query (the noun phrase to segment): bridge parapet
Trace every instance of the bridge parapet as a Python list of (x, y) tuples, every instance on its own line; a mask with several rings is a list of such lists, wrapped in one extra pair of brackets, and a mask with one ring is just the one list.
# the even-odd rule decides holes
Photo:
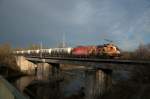
[(17, 89), (10, 84), (1, 76), (0, 77), (0, 99), (28, 99), (20, 93)]

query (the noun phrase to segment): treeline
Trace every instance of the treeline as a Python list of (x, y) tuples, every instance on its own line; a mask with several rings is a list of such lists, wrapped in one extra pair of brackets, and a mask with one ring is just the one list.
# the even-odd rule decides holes
[[(24, 48), (15, 48), (14, 50), (18, 51), (19, 50), (34, 50), (41, 49), (41, 46), (36, 44), (32, 44)], [(44, 48), (45, 48), (45, 47), (44, 46)]]
[(8, 67), (14, 69), (18, 69), (17, 66), (15, 58), (12, 54), (13, 49), (11, 48), (10, 44), (3, 44), (1, 45), (0, 46), (0, 66), (3, 67)]
[(132, 59), (145, 60), (150, 60), (150, 43), (148, 44), (140, 44), (137, 49), (131, 52), (122, 52), (121, 58), (124, 59)]
[(12, 48), (10, 44), (6, 43), (5, 44), (1, 44), (0, 47), (0, 67), (6, 67), (17, 70), (19, 69), (16, 62), (15, 57), (13, 54), (13, 51), (17, 50), (21, 50), (34, 49), (32, 50), (40, 49), (40, 45), (35, 45), (37, 44), (32, 45), (34, 44), (27, 46), (29, 47), (23, 48)]
[(0, 75), (4, 76), (5, 78), (10, 79), (10, 78), (19, 76), (23, 74), (22, 72), (21, 74), (19, 67), (17, 65), (16, 60), (13, 54), (12, 53), (13, 49), (11, 48), (10, 44), (3, 44), (1, 45), (0, 46)]
[(13, 56), (13, 51), (19, 50), (23, 50), (34, 49), (32, 50), (40, 49), (40, 45), (33, 44), (28, 46), (29, 47), (23, 48), (12, 48), (10, 44), (8, 43), (4, 43), (6, 44), (1, 44), (0, 47), (0, 75), (2, 75), (7, 78), (8, 78), (8, 79), (12, 77), (16, 77), (22, 75), (23, 75), (25, 74), (21, 72), (19, 66), (17, 66), (16, 59), (14, 55)]
[[(126, 75), (126, 78), (128, 75), (128, 79), (118, 79), (112, 87), (112, 88), (111, 92), (105, 95), (104, 95), (102, 99), (134, 99), (150, 99), (150, 66), (148, 65), (130, 65), (124, 64), (121, 69), (128, 73), (127, 74), (123, 73), (119, 75)], [(124, 59), (128, 59), (145, 60), (150, 60), (150, 44), (140, 44), (138, 47), (138, 48), (131, 52), (123, 52), (121, 58)], [(98, 97), (97, 99), (99, 99)]]

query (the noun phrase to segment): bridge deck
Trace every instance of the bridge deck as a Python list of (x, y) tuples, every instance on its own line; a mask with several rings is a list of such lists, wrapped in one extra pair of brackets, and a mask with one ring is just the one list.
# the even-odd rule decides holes
[(96, 59), (80, 58), (69, 58), (53, 57), (39, 58), (33, 57), (26, 57), (26, 59), (33, 62), (38, 62), (36, 63), (40, 62), (51, 63), (68, 64), (77, 65), (89, 66), (93, 66), (103, 68), (110, 68), (110, 69), (114, 67), (107, 65), (103, 66), (100, 64), (120, 64), (135, 65), (150, 65), (150, 61), (146, 61), (134, 60), (127, 60), (111, 59)]

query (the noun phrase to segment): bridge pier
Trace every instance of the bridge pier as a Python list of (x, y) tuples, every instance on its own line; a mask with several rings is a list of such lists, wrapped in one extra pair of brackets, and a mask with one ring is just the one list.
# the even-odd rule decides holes
[(60, 64), (56, 63), (48, 63), (52, 66), (51, 71), (53, 77), (58, 77), (60, 73)]
[(27, 74), (34, 74), (34, 70), (37, 65), (37, 62), (34, 62), (26, 60), (26, 58), (22, 56), (15, 56), (16, 60), (16, 62), (19, 68), (21, 69), (19, 70)]
[(112, 70), (108, 69), (98, 69), (97, 68), (96, 73), (95, 79), (96, 77), (95, 81), (95, 85), (96, 83), (94, 90), (95, 88), (95, 93), (94, 94), (96, 95), (93, 95), (98, 97), (103, 95), (111, 90), (112, 84), (111, 73), (112, 75)]
[(32, 62), (34, 65), (34, 70), (32, 74), (34, 74), (34, 76), (37, 76), (38, 66), (38, 62)]
[(42, 62), (38, 62), (34, 64), (36, 64), (36, 66), (34, 68), (34, 73), (37, 78), (37, 79), (41, 80), (42, 79), (47, 79), (49, 76), (50, 71), (50, 67), (49, 64)]
[(86, 71), (85, 75), (86, 74), (85, 78), (86, 76), (85, 81), (85, 86), (86, 92), (85, 90), (86, 98), (87, 99), (97, 99), (99, 98), (111, 90), (112, 84), (111, 73), (112, 75), (112, 70), (108, 69), (101, 69), (99, 68), (94, 71)]

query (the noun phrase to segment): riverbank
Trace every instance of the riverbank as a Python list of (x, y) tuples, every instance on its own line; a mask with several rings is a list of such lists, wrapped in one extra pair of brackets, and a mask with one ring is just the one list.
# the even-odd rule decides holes
[(0, 75), (2, 76), (9, 81), (10, 81), (14, 80), (23, 76), (27, 76), (28, 75), (18, 70), (13, 69), (8, 67), (2, 67), (1, 65), (0, 70)]

